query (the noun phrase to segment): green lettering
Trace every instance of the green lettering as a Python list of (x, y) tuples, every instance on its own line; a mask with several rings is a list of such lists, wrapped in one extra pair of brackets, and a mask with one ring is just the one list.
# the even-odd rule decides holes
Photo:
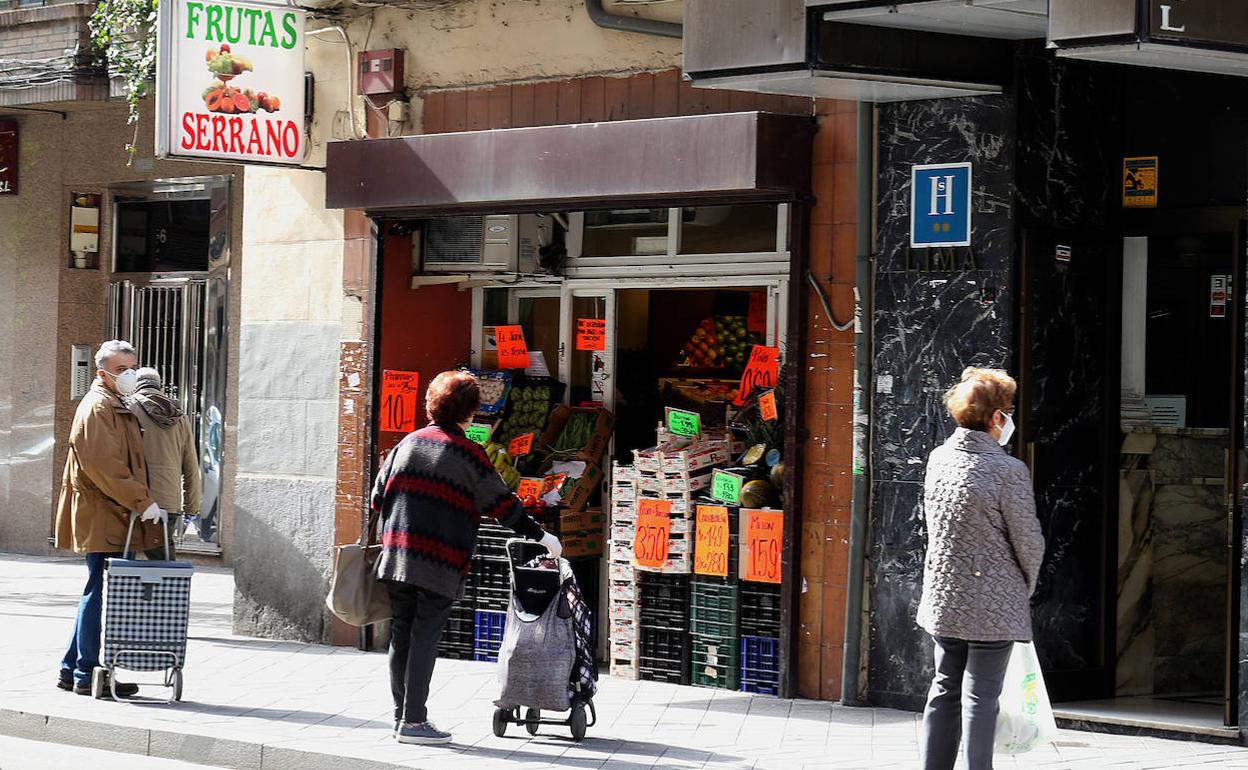
[(284, 14), (282, 26), (285, 33), (281, 45), (284, 49), (293, 49), (297, 40), (297, 31), (295, 25), (295, 15), (290, 13)]
[(228, 43), (235, 44), (239, 43), (242, 37), (242, 25), (243, 19), (241, 10), (232, 6), (227, 6), (224, 8), (225, 16), (225, 32)]
[(247, 9), (245, 12), (248, 18), (249, 24), (249, 45), (257, 45), (256, 32), (256, 23), (263, 13), (257, 9)]
[(278, 43), (274, 24), (271, 13), (264, 13), (265, 23), (261, 35), (262, 43), (271, 47), (278, 47)]
[(220, 6), (214, 5), (210, 5), (207, 9), (206, 33), (205, 39), (210, 41), (215, 40), (224, 42), (225, 40), (221, 28), (221, 22), (223, 10)]
[(198, 22), (199, 13), (203, 7), (202, 3), (196, 2), (191, 2), (186, 5), (187, 15), (187, 39), (194, 39), (194, 34), (195, 28)]

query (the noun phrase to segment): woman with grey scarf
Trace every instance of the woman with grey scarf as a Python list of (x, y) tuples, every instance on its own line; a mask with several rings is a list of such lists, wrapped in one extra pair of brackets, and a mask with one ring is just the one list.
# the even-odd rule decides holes
[[(138, 418), (142, 431), (142, 442), (149, 474), (148, 485), (155, 502), (169, 514), (169, 529), (171, 534), (180, 533), (178, 513), (198, 514), (201, 503), (201, 478), (194, 437), (189, 418), (172, 399), (163, 392), (160, 374), (156, 369), (144, 367), (137, 370), (137, 388), (127, 402), (128, 409)], [(148, 553), (149, 558), (164, 558), (163, 548)], [(175, 558), (171, 536), (169, 558)]]

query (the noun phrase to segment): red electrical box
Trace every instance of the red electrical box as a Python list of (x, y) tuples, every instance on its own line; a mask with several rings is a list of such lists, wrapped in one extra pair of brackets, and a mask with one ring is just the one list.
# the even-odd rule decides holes
[(373, 96), (399, 94), (404, 90), (404, 51), (400, 49), (381, 49), (361, 52), (358, 55), (359, 68), (358, 91), (360, 95)]

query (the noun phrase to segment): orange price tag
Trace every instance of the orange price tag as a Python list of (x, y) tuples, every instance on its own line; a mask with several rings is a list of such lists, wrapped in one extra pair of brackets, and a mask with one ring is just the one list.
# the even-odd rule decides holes
[(606, 319), (578, 318), (577, 323), (576, 349), (583, 351), (598, 351), (605, 350), (606, 326)]
[(419, 373), (411, 371), (383, 370), (379, 421), (379, 430), (383, 432), (397, 432), (406, 433), (414, 430), (416, 415), (419, 408)]
[(773, 421), (777, 419), (778, 413), (774, 390), (770, 390), (759, 397), (759, 405), (760, 415), (764, 421)]
[(516, 493), (523, 501), (536, 500), (542, 494), (543, 480), (538, 478), (521, 478)]
[(558, 473), (544, 476), (542, 480), (542, 485), (540, 489), (539, 496), (544, 496), (550, 492), (561, 489), (567, 478), (567, 473)]
[(669, 545), (671, 501), (643, 499), (638, 501), (637, 516), (633, 547), (634, 553), (634, 565), (658, 569), (667, 563)]
[(751, 350), (750, 357), (740, 379), (738, 397), (734, 403), (739, 406), (744, 404), (752, 391), (756, 389), (771, 388), (775, 386), (778, 378), (779, 354), (779, 348), (770, 346), (754, 345)]
[(767, 292), (759, 291), (750, 292), (747, 319), (747, 329), (752, 332), (756, 332), (765, 335), (767, 326)]
[(534, 433), (530, 432), (513, 438), (509, 443), (508, 448), (508, 454), (513, 457), (527, 455), (531, 450), (534, 439)]
[(783, 530), (783, 511), (742, 509), (741, 514), (744, 518), (746, 550), (742, 560), (744, 568), (744, 579), (748, 581), (780, 584), (781, 580), (781, 553)]
[(728, 573), (730, 520), (728, 508), (720, 506), (700, 506), (696, 509), (694, 570), (696, 574), (727, 577)]
[(530, 366), (530, 358), (522, 327), (518, 325), (504, 325), (495, 327), (498, 362), (499, 369), (524, 369)]

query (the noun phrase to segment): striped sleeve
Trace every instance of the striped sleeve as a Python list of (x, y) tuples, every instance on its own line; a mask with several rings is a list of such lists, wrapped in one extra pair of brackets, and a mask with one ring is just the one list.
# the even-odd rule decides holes
[(490, 466), (488, 470), (482, 472), (475, 492), (477, 509), (481, 516), (496, 520), (501, 524), (510, 528), (522, 536), (534, 540), (540, 540), (545, 531), (526, 513), (519, 498), (510, 491), (497, 472)]

